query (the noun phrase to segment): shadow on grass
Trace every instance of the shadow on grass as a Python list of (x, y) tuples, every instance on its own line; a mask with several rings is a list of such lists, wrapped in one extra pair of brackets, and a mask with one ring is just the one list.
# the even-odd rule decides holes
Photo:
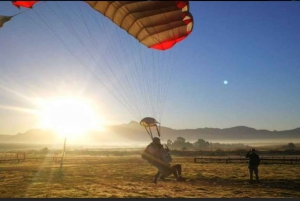
[(300, 181), (297, 179), (266, 179), (259, 181), (261, 182), (256, 182), (250, 183), (249, 180), (237, 180), (239, 179), (234, 180), (226, 178), (216, 177), (209, 178), (201, 176), (199, 177), (190, 179), (189, 182), (194, 183), (199, 183), (203, 182), (208, 183), (213, 183), (218, 185), (235, 186), (256, 186), (260, 188), (273, 188), (289, 190), (298, 191), (300, 188)]
[(56, 179), (61, 181), (62, 179), (63, 181), (64, 173), (64, 169), (62, 168), (58, 168), (54, 170), (53, 173), (53, 177)]
[(267, 187), (276, 188), (289, 190), (293, 190), (298, 191), (300, 188), (300, 181), (297, 179), (265, 179), (267, 180), (263, 180), (258, 184), (265, 187)]

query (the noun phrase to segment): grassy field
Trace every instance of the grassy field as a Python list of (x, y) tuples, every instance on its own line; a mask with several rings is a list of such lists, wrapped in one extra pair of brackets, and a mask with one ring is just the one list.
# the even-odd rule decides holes
[(107, 157), (90, 157), (66, 158), (62, 169), (59, 163), (54, 163), (50, 161), (42, 161), (8, 162), (0, 164), (0, 198), (10, 198), (14, 197), (21, 198), (51, 198), (53, 197), (60, 198), (149, 198), (158, 197), (165, 198), (169, 197), (178, 198), (285, 198), (289, 197), (300, 198), (300, 170), (299, 165), (262, 164), (260, 167), (260, 173), (261, 183), (256, 183), (250, 184), (247, 164), (193, 163), (193, 157), (174, 157), (172, 164), (181, 163), (183, 170), (183, 176), (189, 179), (184, 182), (176, 182), (173, 176), (168, 177), (166, 182), (159, 180), (157, 184), (152, 183), (153, 177), (156, 172), (156, 169), (138, 156), (111, 156)]

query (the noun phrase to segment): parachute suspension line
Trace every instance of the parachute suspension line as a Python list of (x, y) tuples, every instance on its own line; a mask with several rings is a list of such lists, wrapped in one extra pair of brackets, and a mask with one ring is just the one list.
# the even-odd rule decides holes
[[(155, 117), (157, 116), (156, 111), (157, 110), (155, 102), (155, 97), (157, 97), (157, 89), (160, 85), (157, 82), (156, 78), (156, 74), (155, 72), (157, 71), (156, 67), (155, 56), (154, 56), (156, 52), (158, 55), (158, 50), (154, 50), (149, 48), (148, 50), (150, 50), (150, 54), (152, 54), (151, 61), (148, 63), (151, 64), (151, 68), (146, 70), (149, 72), (147, 73), (151, 76), (148, 80), (147, 78), (147, 86), (156, 86), (154, 87), (150, 87), (148, 91), (147, 92), (147, 96), (146, 100), (149, 101), (149, 109), (151, 109), (152, 114), (151, 116)], [(146, 18), (151, 26), (153, 23), (150, 18), (151, 17), (146, 17)], [(159, 42), (157, 39), (152, 36), (151, 36), (152, 38), (158, 42)], [(139, 3), (135, 4), (139, 7)], [(153, 27), (155, 31), (158, 31), (154, 28), (156, 27)]]
[[(161, 115), (163, 115), (167, 98), (168, 93), (169, 95), (170, 86), (169, 88), (174, 73), (178, 67), (182, 66), (183, 65), (184, 67), (184, 64), (182, 64), (179, 62), (183, 60), (179, 59), (182, 57), (180, 55), (184, 52), (185, 48), (184, 49), (186, 43), (185, 42), (187, 41), (181, 41), (181, 44), (182, 42), (180, 49), (179, 47), (175, 47), (172, 49), (174, 53), (174, 59), (172, 59), (172, 64), (170, 65), (170, 69), (167, 71), (171, 73), (167, 74), (169, 75), (165, 81), (164, 85), (163, 83), (164, 88), (163, 89), (163, 93), (166, 95), (162, 98), (165, 98), (160, 102), (162, 102), (161, 107)], [(161, 122), (161, 120), (159, 117), (159, 121)]]
[(160, 123), (156, 121), (157, 120), (151, 117), (147, 117), (143, 118), (140, 122), (140, 125), (145, 127), (145, 128), (147, 132), (153, 141), (153, 136), (152, 132), (151, 127), (156, 127), (156, 130), (158, 137), (161, 137), (160, 130), (158, 127), (158, 123), (159, 125)]
[[(158, 104), (157, 99), (159, 98), (159, 94), (158, 93), (161, 86), (159, 83), (158, 78), (157, 80), (158, 74), (156, 73), (157, 71), (160, 75), (161, 74), (160, 71), (158, 71), (157, 66), (160, 65), (161, 65), (159, 61), (162, 61), (159, 59), (159, 60), (155, 62), (155, 58), (156, 58), (154, 55), (153, 60), (153, 68), (152, 72), (153, 78), (152, 82), (155, 83), (156, 83), (156, 87), (153, 90), (153, 95), (151, 101), (152, 103), (153, 101), (152, 108), (154, 117), (158, 118), (157, 117), (158, 113), (157, 108), (158, 110)], [(162, 55), (159, 54), (160, 53), (162, 52), (156, 52), (152, 51), (153, 54), (158, 53), (158, 58)]]
[[(166, 55), (170, 52), (163, 51), (160, 56), (161, 58), (160, 60), (162, 61), (160, 65), (160, 79), (157, 79), (157, 81), (160, 86), (157, 93), (158, 93), (156, 101), (157, 105), (157, 110), (159, 111), (157, 115), (158, 121), (161, 122), (162, 112), (162, 107), (164, 104), (164, 96), (167, 95), (163, 93), (164, 86), (164, 84), (166, 81), (166, 80), (168, 73), (170, 73), (167, 67), (166, 63), (167, 63), (165, 59), (166, 58), (165, 55)], [(166, 50), (169, 51), (171, 50)]]
[[(160, 133), (160, 129), (158, 127), (156, 123), (155, 127), (156, 125), (156, 129), (159, 137), (161, 137)], [(159, 125), (159, 127), (160, 127), (160, 126)]]
[[(152, 132), (150, 127), (147, 127), (145, 126), (145, 128), (152, 141), (153, 140), (153, 135), (152, 135)], [(147, 128), (149, 128), (147, 129)], [(149, 129), (149, 130), (148, 130)]]
[[(151, 106), (153, 113), (153, 114), (156, 119), (159, 113), (158, 108), (159, 110), (158, 105), (162, 103), (160, 102), (159, 101), (159, 92), (161, 87), (162, 87), (158, 81), (165, 78), (164, 77), (162, 73), (161, 73), (163, 66), (161, 66), (163, 62), (163, 61), (161, 58), (163, 52), (159, 50), (152, 50), (152, 54), (155, 55), (151, 58), (153, 58), (152, 63), (153, 67), (152, 72), (153, 78), (152, 82), (156, 84), (154, 89), (153, 87), (151, 103), (152, 102), (153, 103)], [(148, 18), (151, 24), (153, 24), (153, 23), (150, 18)], [(158, 78), (159, 75), (162, 77), (159, 79)], [(157, 69), (157, 67), (158, 66), (161, 68)], [(156, 32), (155, 26), (154, 29)], [(157, 74), (156, 72), (158, 72), (158, 76)], [(155, 56), (156, 55), (158, 56)]]
[[(129, 88), (134, 88), (135, 91), (139, 91), (140, 88), (140, 92), (144, 92), (143, 91), (140, 84), (137, 83), (143, 83), (142, 81), (142, 77), (139, 73), (138, 75), (139, 69), (136, 62), (132, 62), (126, 67), (128, 68), (130, 72), (128, 75), (132, 75), (131, 76), (128, 80), (127, 74), (126, 74), (125, 74), (127, 82), (131, 87)], [(132, 48), (135, 48), (138, 44), (138, 46), (142, 46), (142, 44), (139, 44), (137, 40), (135, 39), (131, 44), (130, 41), (134, 39), (133, 38), (131, 35), (124, 35), (124, 40), (121, 40), (120, 32), (116, 32), (118, 35), (119, 43), (122, 44), (120, 47), (124, 53), (129, 53), (125, 56), (129, 58), (130, 56), (134, 54), (134, 51), (133, 53)], [(132, 94), (133, 99), (133, 103), (136, 107), (140, 117), (142, 113), (141, 108), (143, 101), (141, 101), (140, 95), (137, 95), (141, 93), (137, 93), (135, 97)], [(124, 48), (126, 47), (130, 47), (131, 49), (131, 51), (127, 51), (129, 50)], [(121, 31), (125, 33), (125, 30), (123, 30)], [(134, 57), (135, 61), (137, 57)], [(132, 81), (131, 83), (129, 80), (129, 79)], [(122, 7), (118, 8), (121, 9)], [(134, 90), (129, 90), (132, 91)]]
[[(131, 106), (129, 103), (135, 102), (134, 96), (133, 96), (131, 87), (127, 84), (129, 83), (128, 79), (126, 75), (126, 73), (119, 73), (124, 76), (125, 74), (125, 78), (127, 82), (119, 83), (119, 86), (123, 88), (121, 91), (122, 92), (123, 92), (128, 95), (124, 97), (126, 98), (130, 99), (125, 101), (128, 102), (129, 106)], [(115, 51), (117, 51), (115, 46), (113, 45), (109, 45), (107, 49), (111, 54), (114, 58), (114, 59), (117, 63), (118, 68), (121, 70), (123, 70), (123, 68), (120, 68), (125, 64), (122, 64), (120, 60), (117, 56), (115, 56), (119, 54)], [(110, 69), (117, 81), (119, 82), (119, 80), (110, 65), (109, 67)], [(108, 38), (106, 31), (103, 33), (107, 36), (105, 37)], [(103, 24), (103, 28), (105, 29), (105, 27)], [(117, 31), (113, 33), (118, 33), (118, 31)], [(122, 48), (122, 44), (121, 46), (117, 46)], [(118, 37), (115, 39), (119, 39)], [(126, 51), (122, 52), (125, 53)], [(111, 33), (110, 37), (112, 35)], [(115, 49), (113, 48), (115, 47)], [(99, 23), (98, 24), (99, 26)]]
[[(18, 15), (27, 12), (25, 11), (33, 10), (33, 6), (32, 8), (23, 10), (20, 12), (12, 16), (13, 17), (17, 16)], [(38, 7), (38, 6), (43, 4), (44, 2), (45, 4), (45, 1), (42, 1), (38, 2), (34, 4), (34, 8)]]
[[(160, 75), (164, 75), (163, 79), (157, 79), (158, 77), (155, 73), (156, 71), (155, 66), (157, 65), (154, 65), (154, 78), (156, 78), (155, 82), (159, 84), (157, 85), (161, 87), (155, 92), (157, 93), (156, 100), (156, 107), (158, 108), (159, 114), (155, 114), (156, 117), (158, 115), (160, 123), (163, 113), (163, 112), (165, 105), (169, 87), (172, 70), (169, 70), (175, 67), (173, 66), (176, 66), (171, 64), (168, 59), (171, 59), (171, 52), (173, 52), (174, 48), (177, 49), (174, 47), (170, 49), (165, 51), (160, 55), (158, 55), (162, 58), (159, 60), (164, 62), (159, 63), (160, 69)], [(156, 37), (152, 37), (155, 41), (160, 41), (160, 35), (157, 35), (157, 39)], [(173, 37), (175, 36), (174, 29), (171, 28), (173, 27), (170, 27)], [(178, 56), (174, 58), (176, 59), (172, 59), (175, 64), (176, 61), (174, 60), (178, 59)], [(149, 20), (150, 24), (153, 24), (150, 18), (146, 18)], [(166, 20), (166, 13), (163, 13), (163, 15)], [(155, 31), (155, 27), (153, 27), (154, 29)]]
[[(130, 87), (126, 87), (126, 85), (120, 83), (118, 78), (117, 78), (116, 74), (111, 66), (107, 61), (105, 57), (103, 57), (103, 60), (105, 60), (106, 65), (109, 69), (113, 76), (117, 81), (118, 82), (120, 87), (123, 87), (123, 89), (119, 90), (115, 86), (115, 91), (116, 89), (122, 98), (123, 98), (124, 102), (131, 103), (129, 102), (134, 102), (134, 99), (128, 100), (127, 101), (126, 97), (133, 97), (132, 95), (122, 96), (124, 95), (120, 92), (125, 92), (125, 94), (130, 94), (131, 90), (130, 91)], [(83, 13), (81, 8), (80, 10), (82, 16), (81, 16), (85, 25), (86, 26), (90, 36), (91, 42), (95, 47), (101, 56), (102, 56), (102, 53), (99, 47), (100, 45), (97, 44), (97, 42), (93, 36), (92, 33), (87, 24)], [(109, 54), (112, 55), (115, 57), (115, 61), (117, 61), (120, 68), (121, 64), (119, 60), (116, 56), (117, 54), (111, 51), (113, 50), (110, 48), (115, 46), (111, 45), (107, 49), (113, 54)], [(100, 24), (96, 17), (89, 12), (88, 12), (94, 19), (97, 23), (99, 29), (101, 29)], [(103, 38), (110, 38), (108, 37), (106, 31), (102, 32), (106, 36)], [(103, 29), (105, 29), (106, 26), (102, 25)], [(134, 111), (133, 108), (131, 108), (132, 112)], [(129, 107), (132, 105), (128, 104)], [(94, 13), (96, 13), (95, 11)], [(102, 15), (101, 17), (103, 17)], [(110, 41), (109, 39), (108, 41)], [(126, 74), (125, 72), (124, 74)], [(103, 25), (103, 22), (102, 23)]]
[[(185, 48), (186, 41), (184, 40), (182, 41), (180, 41), (181, 45), (179, 47), (175, 45), (171, 50), (175, 53), (174, 54), (172, 53), (174, 59), (170, 60), (173, 62), (173, 65), (171, 65), (165, 66), (170, 68), (169, 72), (171, 72), (168, 77), (169, 78), (165, 79), (165, 83), (161, 86), (164, 86), (163, 91), (164, 94), (167, 94), (164, 97), (165, 100), (162, 100), (162, 109), (161, 107), (162, 112), (161, 114), (165, 113), (164, 112), (167, 95), (169, 92), (170, 87), (170, 82), (173, 76), (174, 69), (175, 71), (176, 69), (174, 68), (180, 67), (180, 63), (176, 61), (183, 61), (179, 58), (182, 58), (182, 56), (180, 56), (185, 50), (184, 46)], [(179, 33), (175, 29), (171, 29), (173, 37), (176, 38), (173, 36), (178, 35), (175, 33)], [(186, 6), (189, 8), (188, 1)], [(164, 16), (166, 16), (166, 13), (163, 13)], [(172, 63), (168, 61), (169, 65), (170, 64)], [(183, 9), (182, 12), (184, 12)], [(184, 65), (185, 64), (181, 65), (184, 66)], [(169, 58), (171, 58), (170, 56)], [(160, 121), (160, 118), (159, 119)]]
[[(162, 107), (163, 109), (165, 98), (163, 97), (167, 95), (164, 93), (163, 92), (165, 85), (166, 79), (169, 71), (168, 70), (168, 63), (170, 66), (170, 64), (167, 59), (168, 59), (168, 54), (173, 48), (166, 50), (162, 50), (162, 51), (160, 55), (161, 59), (159, 60), (162, 61), (160, 65), (160, 74), (163, 76), (162, 79), (158, 79), (158, 83), (162, 87), (158, 88), (158, 92), (157, 98), (156, 100), (159, 113), (160, 114), (157, 114), (158, 121), (161, 122), (162, 118)], [(166, 19), (166, 15), (167, 14), (163, 13), (164, 18)], [(160, 42), (160, 35), (158, 35), (158, 38)], [(169, 23), (168, 25), (170, 26)]]
[[(170, 51), (172, 50), (172, 54), (176, 49), (176, 46), (172, 48), (166, 51), (169, 51), (166, 53), (167, 60), (166, 65), (164, 62), (164, 65), (162, 69), (166, 69), (166, 72), (170, 72), (169, 76), (167, 77), (166, 75), (166, 79), (163, 80), (162, 86), (164, 86), (160, 92), (161, 93), (164, 95), (159, 96), (163, 99), (159, 100), (161, 103), (161, 108), (159, 108), (161, 112), (159, 117), (158, 118), (158, 119), (161, 123), (161, 120), (163, 113), (165, 107), (164, 107), (166, 102), (168, 91), (170, 83), (171, 74), (173, 73), (173, 69), (175, 65), (175, 60), (178, 59), (179, 54), (178, 56), (177, 54), (173, 60), (174, 63), (171, 63), (171, 56), (167, 57), (168, 56), (167, 53), (171, 53)], [(172, 27), (170, 27), (170, 24), (168, 24), (170, 28), (172, 32), (173, 38), (175, 38), (174, 28), (173, 30)], [(163, 13), (164, 18), (166, 19), (166, 13)], [(167, 65), (168, 64), (170, 65)]]
[[(141, 70), (138, 70), (139, 73), (141, 71), (139, 78), (140, 76), (140, 84), (141, 82), (143, 86), (140, 86), (145, 89), (142, 95), (143, 95), (141, 102), (144, 103), (143, 109), (143, 115), (153, 116), (153, 113), (150, 115), (149, 110), (151, 108), (153, 112), (153, 101), (152, 103), (151, 98), (152, 97), (154, 96), (152, 91), (156, 83), (152, 82), (151, 81), (151, 70), (154, 66), (153, 65), (153, 61), (151, 64), (151, 60), (149, 63), (148, 59), (153, 59), (153, 55), (151, 53), (152, 50), (143, 46), (143, 45), (139, 46), (138, 47), (138, 52), (140, 59)], [(146, 66), (150, 66), (150, 68), (146, 68)], [(136, 68), (138, 69), (137, 65)]]
[[(141, 96), (138, 96), (138, 97), (133, 100), (140, 100), (141, 98)], [(146, 103), (144, 102), (148, 101), (149, 97), (148, 99), (143, 99), (147, 101), (139, 101), (142, 103)], [(120, 40), (120, 43), (125, 42), (124, 40)], [(135, 105), (137, 108), (139, 104), (135, 104)], [(150, 69), (143, 71), (145, 72), (150, 71), (148, 70)], [(148, 86), (154, 85), (151, 83), (151, 85), (149, 83)], [(145, 81), (143, 82), (140, 81), (140, 83), (145, 83)], [(153, 96), (149, 96), (153, 98), (155, 96), (151, 95)], [(147, 104), (149, 108), (149, 106), (151, 104)], [(125, 52), (129, 52), (127, 51), (122, 51)], [(138, 76), (139, 79), (141, 76)], [(150, 91), (152, 88), (149, 88)], [(146, 94), (145, 92), (142, 93)], [(140, 44), (139, 48), (141, 46)], [(139, 108), (138, 111), (140, 111)], [(115, 32), (118, 33), (120, 32)], [(140, 71), (135, 71), (138, 72)], [(149, 80), (148, 78), (147, 81)], [(137, 85), (140, 86), (142, 85)], [(143, 64), (142, 66), (144, 66)], [(146, 91), (148, 92), (148, 90)], [(146, 93), (148, 94), (150, 93)], [(136, 62), (135, 63), (136, 65)]]
[(145, 59), (142, 57), (145, 55), (141, 54), (146, 51), (148, 52), (148, 49), (144, 49), (147, 47), (145, 47), (141, 44), (134, 46), (135, 47), (135, 51), (138, 55), (138, 57), (133, 58), (139, 63), (135, 62), (134, 63), (134, 67), (137, 74), (138, 83), (139, 89), (141, 95), (138, 100), (139, 100), (139, 104), (138, 106), (142, 112), (140, 118), (141, 119), (143, 114), (144, 115), (148, 113), (142, 110), (144, 110), (148, 108), (150, 104), (149, 99), (148, 101), (149, 92), (148, 90), (144, 90), (142, 89), (147, 89), (152, 86), (148, 84), (150, 83), (147, 83), (148, 80), (143, 78), (145, 77), (144, 76), (148, 74), (148, 70), (150, 70), (146, 68)]
[[(166, 94), (166, 96), (164, 96), (164, 100), (162, 100), (162, 109), (161, 107), (162, 113), (160, 114), (163, 114), (164, 110), (164, 105), (166, 102), (167, 94), (168, 94), (169, 90), (169, 87), (172, 76), (175, 68), (181, 65), (176, 61), (179, 60), (180, 56), (180, 55), (184, 50), (186, 48), (182, 47), (185, 45), (183, 44), (181, 44), (181, 48), (178, 48), (178, 51), (176, 52), (175, 51), (177, 47), (176, 45), (173, 49), (172, 47), (175, 56), (175, 53), (176, 55), (173, 60), (173, 64), (171, 65), (169, 65), (170, 70), (169, 71), (171, 72), (168, 77), (168, 79), (166, 79), (163, 85), (164, 86), (163, 93)], [(172, 30), (172, 34), (175, 39), (175, 36), (174, 29), (170, 29)], [(180, 41), (180, 43), (184, 43), (186, 41)], [(166, 17), (166, 13), (164, 13), (165, 18)], [(167, 63), (172, 63), (170, 62), (169, 62)], [(160, 118), (159, 119), (161, 122)], [(167, 66), (166, 68), (168, 68)], [(178, 65), (175, 65), (176, 64)]]
[(74, 53), (75, 52), (71, 50), (63, 40), (57, 33), (53, 31), (53, 27), (51, 27), (51, 25), (45, 21), (43, 17), (41, 17), (41, 15), (33, 9), (37, 15), (38, 17), (39, 15), (39, 17), (49, 29), (53, 35), (57, 37), (57, 38), (67, 49), (82, 65), (87, 65)]
[[(153, 101), (156, 95), (154, 92), (157, 88), (157, 86), (159, 86), (155, 80), (154, 72), (156, 71), (156, 65), (154, 61), (155, 61), (155, 54), (157, 50), (154, 50), (150, 48), (147, 48), (147, 52), (146, 50), (145, 56), (148, 55), (152, 55), (149, 57), (147, 57), (144, 59), (146, 63), (152, 67), (149, 69), (145, 69), (145, 72), (147, 72), (149, 76), (149, 79), (146, 80), (145, 85), (149, 86), (145, 88), (149, 89), (146, 93), (145, 99), (147, 102), (148, 107), (145, 107), (149, 110), (145, 112), (151, 116), (156, 117), (156, 114), (154, 105), (154, 101)], [(148, 19), (151, 23), (151, 21), (148, 16), (146, 19)], [(149, 61), (146, 59), (150, 59)], [(144, 45), (143, 47), (140, 48), (144, 48)], [(139, 6), (138, 3), (137, 6)], [(153, 87), (148, 87), (151, 86)]]
[[(76, 34), (77, 38), (83, 47), (86, 49), (90, 56), (93, 60), (95, 63), (97, 67), (98, 65), (98, 63), (95, 58), (89, 50), (80, 39), (79, 35), (77, 33), (74, 29), (72, 29)], [(90, 36), (92, 37), (86, 37), (90, 39), (92, 44), (94, 44), (94, 45), (102, 57), (103, 55), (99, 48), (98, 49), (96, 43), (94, 43), (93, 38), (91, 32), (82, 15), (83, 22), (85, 23), (85, 27), (86, 26)], [(104, 62), (105, 62), (107, 67), (109, 67), (109, 69), (113, 76), (119, 83), (119, 79), (118, 81), (117, 77), (107, 61), (105, 57), (103, 57)], [(123, 94), (118, 90), (116, 86), (112, 83), (112, 85), (114, 88), (119, 94), (119, 96), (124, 100), (121, 102), (127, 102), (126, 98), (124, 98)], [(132, 114), (134, 113), (132, 107), (131, 109), (129, 103), (126, 107)], [(100, 68), (107, 78), (108, 77), (107, 72), (102, 68)], [(120, 82), (119, 85), (119, 86), (123, 86)], [(70, 20), (71, 18), (67, 15), (64, 16), (69, 17)], [(122, 89), (121, 91), (123, 91)], [(128, 106), (129, 104), (129, 108)]]
[[(143, 115), (147, 114), (147, 115), (153, 116), (153, 102), (151, 98), (155, 97), (154, 96), (153, 92), (152, 92), (156, 85), (156, 82), (151, 82), (151, 69), (155, 68), (155, 65), (153, 65), (153, 59), (154, 58), (153, 54), (153, 50), (143, 45), (139, 45), (141, 46), (137, 46), (137, 51), (139, 55), (140, 66), (135, 65), (135, 67), (139, 73), (139, 80), (142, 85), (141, 87), (148, 90), (141, 90), (143, 91), (141, 99), (141, 106), (144, 110)], [(150, 110), (149, 112), (150, 107), (152, 110), (152, 114), (150, 115)], [(148, 78), (144, 79), (145, 76), (148, 76)], [(150, 69), (146, 67), (150, 65)], [(152, 60), (148, 61), (150, 59), (152, 59)]]
[[(39, 24), (36, 20), (26, 13), (24, 14), (28, 16), (27, 17), (42, 29), (44, 30), (44, 32), (48, 33), (51, 37), (53, 41), (54, 41), (58, 40), (55, 38), (55, 32), (54, 34), (53, 30), (50, 29), (50, 25), (45, 21), (44, 22), (48, 28), (49, 28), (51, 32), (49, 32), (45, 29), (48, 29), (44, 27)], [(35, 14), (42, 19), (38, 13), (33, 9), (32, 9)]]
[[(135, 116), (134, 111), (134, 110), (129, 103), (132, 102), (134, 102), (134, 98), (133, 100), (128, 100), (125, 98), (129, 95), (122, 96), (124, 95), (120, 92), (125, 92), (125, 94), (130, 94), (131, 90), (130, 91), (129, 87), (125, 88), (125, 90), (118, 90), (116, 86), (115, 88), (121, 96), (126, 103), (129, 104), (125, 107), (129, 110), (130, 110), (132, 115)], [(115, 79), (119, 84), (119, 86), (123, 87), (127, 87), (119, 82), (119, 79), (117, 78), (116, 74), (111, 66), (107, 61), (105, 56), (103, 56), (103, 60), (105, 61), (107, 67), (109, 67), (109, 69)], [(103, 29), (99, 26), (101, 26), (95, 15), (93, 15), (89, 12), (90, 14), (94, 19), (96, 21), (99, 28), (103, 33)], [(102, 56), (103, 54), (100, 50), (98, 46), (99, 45), (96, 45), (98, 51)], [(107, 35), (106, 30), (104, 30), (104, 35), (106, 35), (107, 36), (103, 38), (109, 38)], [(108, 49), (108, 50), (112, 51), (111, 47), (115, 47), (110, 45)], [(115, 56), (115, 60), (120, 63), (118, 58), (116, 57)], [(91, 43), (96, 44), (97, 44), (97, 41)], [(101, 23), (103, 24), (102, 26), (105, 27), (103, 22)], [(114, 54), (109, 54), (114, 56), (116, 55)], [(91, 31), (90, 34), (92, 37)], [(107, 40), (109, 41), (113, 40), (111, 39), (112, 40)], [(129, 97), (133, 97), (131, 96), (129, 96)], [(96, 13), (95, 11), (94, 13)], [(112, 36), (111, 34), (110, 36)], [(92, 38), (94, 38), (93, 36)], [(120, 67), (120, 64), (119, 65)]]
[[(133, 76), (133, 78), (131, 79), (128, 78), (128, 75), (132, 75), (135, 74), (131, 71), (129, 74), (125, 72), (118, 74), (125, 76), (125, 80), (123, 83), (119, 83), (119, 86), (124, 88), (123, 89), (119, 91), (120, 95), (122, 91), (125, 94), (124, 99), (128, 105), (132, 110), (133, 116), (137, 119), (139, 119), (137, 115), (138, 113), (141, 117), (141, 112), (138, 107), (136, 111), (131, 107), (138, 105), (136, 101), (137, 101), (139, 96), (134, 96), (134, 91), (136, 90), (133, 90), (134, 85), (130, 84), (129, 80), (136, 80), (134, 78), (138, 76)], [(124, 49), (123, 45), (119, 45), (120, 49), (113, 45), (111, 45), (107, 48), (115, 58), (115, 61), (119, 64), (117, 65), (121, 72), (126, 70), (125, 66), (126, 62), (125, 63), (121, 61), (120, 57), (116, 56), (117, 55), (121, 55), (117, 53), (117, 50), (122, 49), (122, 56), (124, 53), (128, 53), (129, 52)], [(113, 31), (113, 33), (117, 33), (119, 37), (116, 37), (118, 44), (123, 44), (125, 40), (121, 40), (121, 37), (119, 31), (124, 31), (120, 29), (120, 30)], [(112, 34), (107, 34), (105, 30), (104, 32), (105, 38), (108, 38), (112, 36)], [(100, 26), (101, 26), (95, 15), (93, 17), (97, 23), (99, 28), (101, 29)], [(107, 29), (103, 21), (99, 20), (102, 22), (103, 29)], [(118, 28), (115, 24), (110, 24), (116, 29)], [(107, 66), (110, 67), (111, 72), (113, 72), (113, 67), (112, 69), (110, 65)], [(115, 74), (114, 73), (114, 77), (119, 81), (119, 80)], [(130, 56), (125, 57), (130, 59)], [(104, 20), (107, 19), (103, 17)], [(115, 38), (114, 41), (116, 41)], [(96, 13), (98, 12), (93, 12)]]
[(35, 12), (40, 18), (49, 29), (53, 35), (51, 36), (55, 35), (58, 40), (63, 44), (72, 56), (78, 60), (80, 64), (88, 70), (94, 77), (97, 80), (115, 97), (125, 108), (127, 108), (130, 113), (134, 116), (134, 115), (131, 110), (128, 109), (126, 105), (124, 105), (122, 101), (110, 90), (109, 89), (106, 84), (102, 82), (88, 66), (79, 58), (75, 52), (71, 50), (68, 46), (57, 33), (52, 30), (54, 29), (51, 29), (51, 25), (44, 20), (37, 12)]
[[(142, 113), (143, 104), (146, 106), (142, 98), (145, 93), (145, 90), (142, 90), (142, 84), (144, 79), (140, 73), (140, 69), (137, 65), (137, 62), (134, 61), (137, 60), (137, 57), (133, 57), (133, 62), (131, 61), (128, 66), (127, 64), (126, 66), (130, 73), (122, 73), (125, 77), (128, 84), (129, 89), (132, 93), (131, 97), (134, 99), (131, 102), (134, 104), (137, 109), (137, 111), (139, 114), (139, 120), (142, 116), (143, 111)], [(133, 37), (130, 35), (124, 35), (124, 39), (122, 41), (120, 34), (122, 34), (118, 31), (114, 33), (117, 33), (119, 41), (123, 53), (126, 54), (126, 57), (129, 58), (135, 53), (133, 49), (142, 46), (136, 39), (133, 42)], [(129, 50), (124, 48), (126, 47), (131, 47), (130, 51), (127, 51)], [(122, 67), (123, 71), (127, 69)], [(138, 92), (139, 90), (139, 93), (135, 93), (133, 92)], [(124, 32), (126, 31), (122, 30), (120, 30)]]
[[(120, 84), (121, 87), (125, 87), (126, 88), (120, 91), (122, 91), (126, 94), (127, 94), (128, 99), (132, 99), (125, 102), (128, 102), (128, 105), (131, 106), (129, 103), (132, 103), (132, 105), (137, 105), (137, 103), (136, 101), (139, 96), (134, 96), (132, 88), (138, 84), (132, 85), (134, 86), (130, 85), (128, 75), (127, 77), (128, 73), (122, 73), (125, 77), (126, 82), (122, 84)], [(119, 67), (124, 65), (116, 55), (118, 55), (116, 52), (117, 48), (113, 49), (114, 45), (110, 45), (108, 49), (112, 54), (115, 58), (115, 61), (117, 61)], [(119, 39), (119, 43), (118, 44), (124, 43), (122, 39), (121, 41), (120, 38), (119, 31), (117, 31), (113, 32), (118, 34), (117, 40), (118, 39)], [(121, 49), (124, 51), (121, 53), (126, 53), (129, 51), (125, 51), (123, 47), (123, 45), (117, 46), (122, 48)], [(99, 22), (94, 15), (93, 17), (96, 21), (99, 27), (101, 26)], [(129, 75), (133, 75), (135, 73), (132, 70)], [(137, 80), (135, 78), (138, 76), (133, 76), (134, 77), (130, 80)], [(137, 112), (141, 115), (139, 108), (138, 108)], [(119, 68), (124, 71), (125, 68)], [(138, 119), (136, 115), (132, 115), (134, 116)], [(115, 26), (114, 24), (115, 28), (117, 28), (116, 24)], [(118, 81), (117, 76), (113, 75), (115, 76)], [(108, 35), (111, 36), (112, 36), (112, 34)], [(112, 67), (111, 70), (113, 73)], [(107, 27), (105, 26), (103, 25), (103, 27)], [(106, 34), (106, 32), (103, 33)], [(106, 38), (108, 38), (107, 36)], [(127, 58), (129, 58), (128, 56)], [(129, 69), (131, 70), (131, 68)], [(140, 86), (139, 84), (138, 86)]]
[[(152, 71), (155, 67), (153, 60), (154, 59), (153, 50), (143, 45), (137, 46), (138, 48), (138, 52), (141, 64), (141, 66), (137, 67), (136, 65), (136, 69), (142, 69), (137, 71), (141, 71), (142, 76), (139, 76), (140, 80), (140, 83), (142, 83), (142, 87), (148, 90), (144, 90), (143, 96), (141, 102), (144, 103), (144, 107), (143, 105), (144, 110), (143, 115), (153, 116), (154, 112), (153, 103), (153, 99), (154, 95), (153, 91), (155, 88), (156, 83), (151, 80), (152, 77), (153, 79)], [(146, 68), (146, 66), (150, 66), (150, 68)], [(142, 78), (146, 75), (146, 79)], [(150, 110), (151, 111), (153, 112), (151, 114)], [(151, 59), (150, 61), (148, 60)]]

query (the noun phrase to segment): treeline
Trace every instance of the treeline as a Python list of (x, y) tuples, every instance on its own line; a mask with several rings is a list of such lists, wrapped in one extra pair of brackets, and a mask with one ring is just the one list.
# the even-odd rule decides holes
[(226, 150), (237, 149), (248, 149), (251, 147), (250, 146), (242, 144), (243, 143), (230, 144), (214, 143), (206, 141), (202, 139), (198, 139), (197, 141), (192, 143), (187, 141), (182, 137), (176, 137), (178, 138), (173, 141), (169, 140), (167, 140), (167, 145), (169, 149), (186, 151), (187, 150), (196, 150), (194, 151), (201, 150), (215, 150), (222, 149)]

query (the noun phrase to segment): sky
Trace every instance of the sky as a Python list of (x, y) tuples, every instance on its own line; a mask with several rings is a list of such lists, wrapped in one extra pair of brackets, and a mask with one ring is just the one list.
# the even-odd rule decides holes
[[(157, 52), (151, 53), (117, 27), (107, 21), (100, 14), (96, 17), (104, 21), (101, 27), (88, 17), (91, 9), (82, 2), (73, 5), (62, 2), (55, 3), (47, 2), (39, 4), (31, 10), (15, 8), (10, 2), (0, 1), (0, 15), (13, 15), (25, 10), (0, 28), (0, 134), (21, 133), (41, 125), (40, 109), (45, 101), (67, 97), (72, 97), (85, 102), (93, 108), (99, 124), (106, 125), (129, 123), (151, 115), (158, 118), (162, 126), (177, 129), (214, 128), (228, 128), (238, 126), (248, 126), (256, 129), (279, 130), (288, 130), (300, 127), (300, 25), (300, 2), (247, 2), (226, 2), (194, 1), (190, 2), (190, 11), (193, 16), (194, 24), (192, 32), (185, 40), (175, 45), (167, 59)], [(73, 14), (74, 19), (63, 16), (57, 19), (64, 19), (68, 21), (56, 20), (52, 8)], [(79, 32), (77, 36), (69, 33), (73, 30), (72, 24)], [(153, 98), (157, 92), (162, 99)], [(130, 83), (129, 87), (125, 87), (126, 78)], [(92, 29), (85, 28), (87, 22)], [(110, 54), (110, 48), (116, 52)], [(79, 15), (81, 21), (76, 19)]]

